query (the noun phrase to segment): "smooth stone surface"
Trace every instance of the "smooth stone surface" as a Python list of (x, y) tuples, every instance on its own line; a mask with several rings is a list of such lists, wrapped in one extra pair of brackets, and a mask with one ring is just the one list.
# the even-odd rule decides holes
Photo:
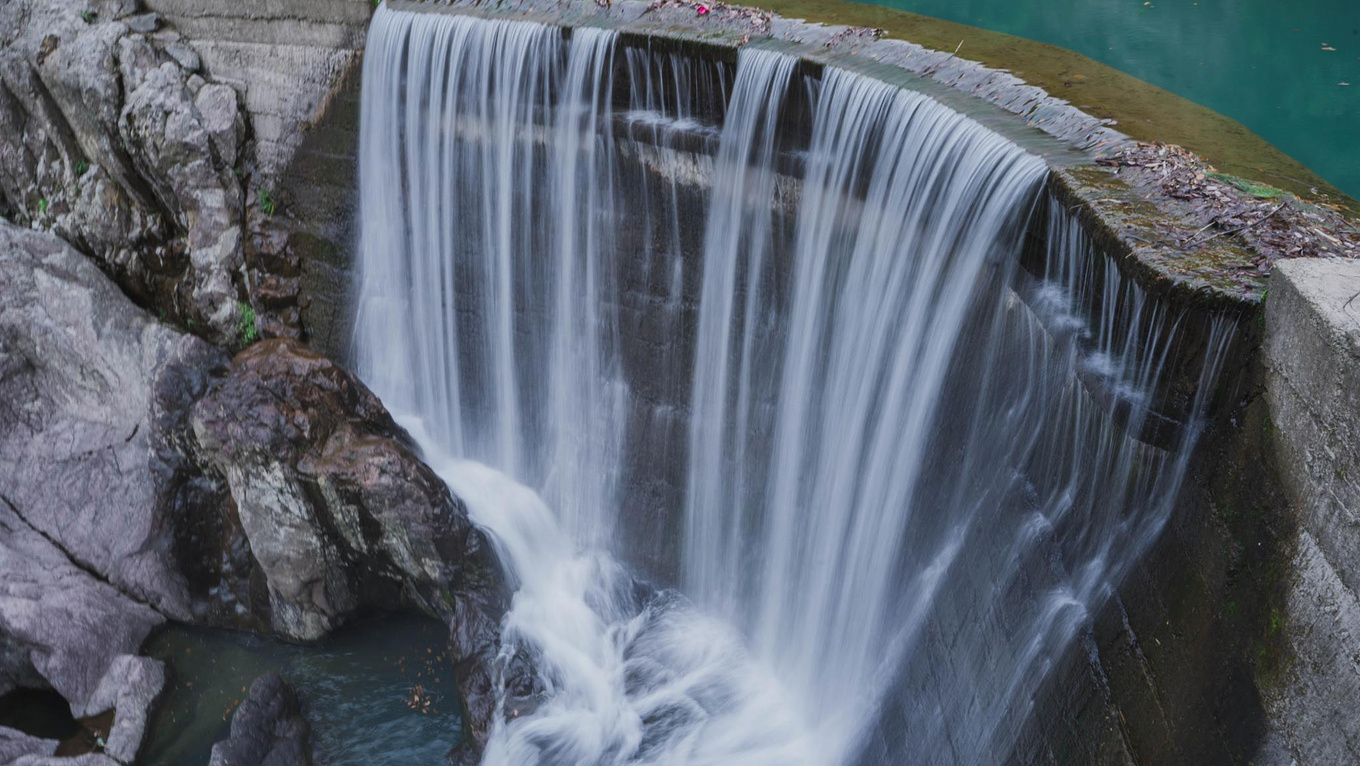
[(52, 756), (59, 745), (58, 741), (30, 736), (20, 731), (11, 728), (0, 726), (0, 764), (8, 764), (23, 756)]

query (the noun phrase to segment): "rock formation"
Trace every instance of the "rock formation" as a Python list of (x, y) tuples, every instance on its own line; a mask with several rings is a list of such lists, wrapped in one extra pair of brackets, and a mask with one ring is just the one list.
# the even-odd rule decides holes
[(123, 0), (89, 4), (72, 0), (15, 0), (0, 7), (0, 26), (10, 37), (0, 51), (0, 214), (17, 222), (50, 229), (95, 258), (132, 296), (219, 343), (235, 342), (242, 316), (239, 304), (245, 293), (243, 242), (244, 198), (240, 178), (245, 127), (236, 92), (227, 85), (207, 83), (192, 48), (151, 14), (136, 15), (136, 3)]
[(135, 655), (149, 632), (167, 620), (271, 630), (294, 639), (319, 639), (361, 608), (403, 605), (448, 623), (459, 682), (467, 702), (469, 743), (483, 743), (493, 714), (497, 676), (509, 676), (516, 689), (533, 689), (523, 657), (498, 671), (499, 621), (509, 601), (498, 560), (484, 533), (470, 522), (464, 506), (423, 462), (409, 436), (354, 376), (294, 340), (258, 342), (232, 359), (200, 338), (171, 329), (136, 307), (91, 261), (55, 237), (0, 222), (0, 529), (0, 693), (19, 687), (50, 687), (62, 694), (78, 717), (117, 710), (104, 755), (131, 763), (140, 744), (150, 706), (164, 683), (161, 664)]
[[(397, 425), (375, 396), (354, 376), (295, 340), (262, 341), (237, 355), (229, 372), (195, 405), (192, 421), (200, 461), (226, 479), (249, 548), (268, 587), (268, 624), (282, 635), (305, 640), (323, 636), (359, 608), (401, 605), (438, 617), (450, 626), (452, 655), (469, 714), (468, 725), (475, 741), (484, 738), (494, 707), (493, 671), (499, 646), (499, 620), (509, 602), (498, 561), (484, 532), (470, 523), (465, 506), (422, 461), (409, 435)], [(524, 687), (529, 675), (522, 660), (511, 674)]]
[(233, 715), (230, 737), (213, 746), (210, 766), (307, 766), (311, 763), (309, 746), (310, 727), (303, 716), (300, 704), (291, 686), (274, 671), (255, 679), (246, 698)]
[(190, 618), (189, 592), (174, 557), (173, 503), (184, 483), (185, 463), (168, 439), (202, 377), (220, 353), (201, 340), (171, 331), (138, 311), (90, 261), (50, 235), (17, 229), (0, 221), (0, 648), (0, 694), (16, 687), (51, 686), (67, 700), (77, 718), (117, 710), (106, 754), (125, 763), (132, 760), (142, 739), (148, 708), (164, 684), (161, 663), (135, 656), (147, 634), (167, 617)]

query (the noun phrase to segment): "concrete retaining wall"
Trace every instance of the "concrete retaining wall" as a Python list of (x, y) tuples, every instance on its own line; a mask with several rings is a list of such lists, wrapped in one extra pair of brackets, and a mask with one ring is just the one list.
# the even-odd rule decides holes
[(1356, 699), (1360, 699), (1360, 572), (1360, 261), (1302, 259), (1280, 263), (1272, 276), (1267, 299), (1265, 344), (1266, 394), (1275, 428), (1284, 488), (1299, 516), (1299, 528), (1291, 555), (1284, 620), (1290, 658), (1277, 687), (1264, 690), (1273, 722), (1271, 749), (1280, 763), (1360, 763), (1360, 719), (1355, 714)]
[(300, 127), (319, 115), (349, 68), (358, 60), (373, 7), (369, 0), (145, 0), (145, 5), (160, 14), (193, 42), (206, 68), (216, 79), (234, 84), (243, 91), (253, 133), (260, 171), (272, 175), (280, 171), (304, 139)]

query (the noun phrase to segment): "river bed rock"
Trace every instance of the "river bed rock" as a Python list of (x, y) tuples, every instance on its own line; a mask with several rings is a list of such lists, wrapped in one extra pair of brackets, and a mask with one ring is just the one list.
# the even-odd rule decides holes
[(213, 747), (209, 766), (309, 766), (311, 762), (309, 745), (310, 727), (303, 716), (301, 706), (292, 687), (277, 672), (270, 672), (256, 679), (251, 686), (248, 695), (233, 715), (230, 736)]

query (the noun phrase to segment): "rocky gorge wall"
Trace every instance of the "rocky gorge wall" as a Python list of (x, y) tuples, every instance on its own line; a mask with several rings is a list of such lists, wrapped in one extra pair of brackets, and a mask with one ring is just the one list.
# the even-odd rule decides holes
[[(54, 689), (92, 733), (82, 764), (134, 763), (166, 675), (162, 663), (139, 655), (148, 633), (169, 621), (272, 633), (295, 640), (315, 640), (364, 610), (400, 608), (430, 615), (446, 625), (465, 707), (466, 753), (475, 753), (491, 718), (494, 676), (513, 685), (524, 675), (498, 658), (499, 617), (508, 602), (497, 557), (458, 499), (424, 465), (409, 438), (354, 376), (290, 338), (301, 336), (296, 287), (301, 261), (288, 247), (297, 218), (281, 216), (275, 196), (306, 141), (305, 125), (341, 86), (372, 7), (366, 2), (312, 3), (310, 17), (275, 3), (214, 7), (12, 0), (0, 11), (0, 325), (0, 694), (6, 708), (25, 704), (25, 689)], [(242, 710), (222, 757), (307, 762), (306, 731), (285, 688), (265, 682)], [(70, 746), (0, 726), (0, 762), (59, 763)]]

